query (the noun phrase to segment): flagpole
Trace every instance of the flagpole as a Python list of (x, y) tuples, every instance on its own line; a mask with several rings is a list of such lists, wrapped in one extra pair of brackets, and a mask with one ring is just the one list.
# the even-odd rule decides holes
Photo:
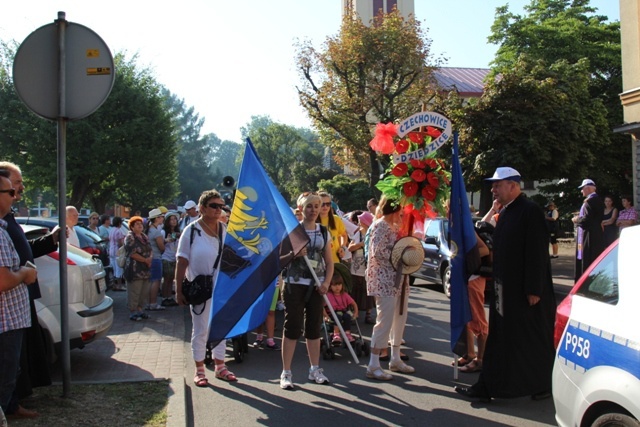
[[(347, 339), (346, 334), (333, 308), (330, 303), (326, 294), (323, 294), (323, 298), (326, 305), (329, 309), (333, 319), (335, 323), (338, 327), (343, 338), (356, 364), (359, 364), (359, 360), (354, 351), (349, 340)], [(315, 281), (317, 289), (321, 286), (321, 284), (318, 278), (314, 269), (311, 265), (310, 261), (306, 255), (304, 257), (305, 262), (313, 277)], [(326, 344), (329, 345), (329, 343)]]

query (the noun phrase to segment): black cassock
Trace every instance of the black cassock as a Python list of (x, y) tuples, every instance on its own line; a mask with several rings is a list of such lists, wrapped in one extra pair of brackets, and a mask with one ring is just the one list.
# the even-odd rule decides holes
[[(548, 234), (544, 213), (536, 204), (520, 195), (500, 213), (493, 237), (494, 247), (494, 293), (490, 306), (489, 333), (483, 360), (483, 368), (476, 387), (483, 387), (490, 396), (507, 398), (530, 395), (551, 390), (551, 376), (555, 353), (553, 342), (553, 335), (556, 305), (551, 273), (548, 249)], [(541, 299), (537, 304), (530, 306), (526, 295), (538, 295)]]

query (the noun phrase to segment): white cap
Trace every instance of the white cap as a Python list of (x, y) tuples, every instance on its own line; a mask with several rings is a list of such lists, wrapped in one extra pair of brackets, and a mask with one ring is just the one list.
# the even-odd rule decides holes
[(520, 173), (516, 170), (510, 167), (498, 167), (495, 172), (493, 176), (484, 180), (489, 181), (494, 181), (509, 180), (519, 182), (521, 181), (521, 177)]
[(195, 202), (191, 200), (189, 200), (185, 203), (184, 208), (185, 210), (192, 209), (190, 208), (195, 208), (197, 206)]
[(586, 186), (593, 186), (595, 187), (596, 185), (593, 180), (589, 179), (585, 179), (581, 182), (583, 183), (577, 188), (580, 189), (581, 189)]
[(154, 219), (160, 216), (162, 216), (162, 213), (160, 209), (157, 208), (150, 210), (148, 218), (150, 219)]

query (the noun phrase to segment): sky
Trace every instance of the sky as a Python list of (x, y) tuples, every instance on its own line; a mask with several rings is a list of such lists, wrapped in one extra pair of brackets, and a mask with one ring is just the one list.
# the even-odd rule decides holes
[[(241, 142), (240, 128), (250, 123), (252, 116), (267, 115), (277, 122), (298, 127), (311, 127), (309, 119), (298, 102), (296, 87), (301, 81), (294, 64), (296, 40), (310, 40), (316, 48), (321, 48), (326, 38), (338, 34), (341, 18), (341, 0), (183, 0), (179, 2), (162, 0), (113, 0), (102, 2), (79, 0), (13, 0), (3, 2), (0, 20), (0, 40), (21, 42), (33, 31), (56, 20), (60, 11), (65, 12), (67, 21), (84, 25), (99, 35), (114, 53), (125, 51), (128, 58), (137, 53), (139, 65), (150, 68), (156, 79), (205, 120), (201, 134), (215, 133), (221, 140)], [(497, 46), (486, 43), (497, 8), (508, 3), (510, 11), (520, 14), (529, 0), (415, 0), (415, 14), (432, 43), (431, 51), (434, 56), (448, 59), (444, 66), (486, 68), (493, 59)], [(592, 0), (591, 5), (612, 21), (619, 20), (619, 0)]]

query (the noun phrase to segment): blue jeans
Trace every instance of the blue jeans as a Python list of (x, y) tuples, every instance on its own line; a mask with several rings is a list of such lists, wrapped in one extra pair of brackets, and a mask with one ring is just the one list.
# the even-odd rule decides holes
[(14, 412), (15, 408), (9, 408), (11, 400), (16, 384), (19, 372), (20, 358), (24, 329), (18, 329), (0, 333), (0, 405), (5, 413), (10, 413)]

